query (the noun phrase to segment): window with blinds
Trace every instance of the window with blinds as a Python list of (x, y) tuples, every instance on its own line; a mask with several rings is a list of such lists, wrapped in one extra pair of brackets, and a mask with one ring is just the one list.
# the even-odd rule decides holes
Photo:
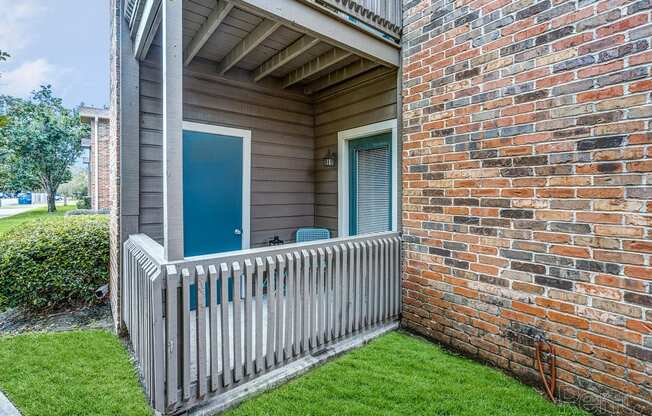
[(356, 172), (355, 177), (355, 220), (357, 234), (383, 232), (391, 229), (391, 156), (389, 144), (380, 147), (364, 148), (357, 148), (355, 158), (356, 164), (354, 168)]

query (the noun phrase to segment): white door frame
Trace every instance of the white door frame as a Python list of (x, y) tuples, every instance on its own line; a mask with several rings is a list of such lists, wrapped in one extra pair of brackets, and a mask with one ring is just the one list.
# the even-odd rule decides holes
[(392, 134), (391, 144), (392, 164), (392, 208), (391, 231), (397, 232), (398, 228), (398, 146), (397, 118), (385, 121), (371, 124), (338, 132), (338, 237), (344, 237), (349, 236), (349, 204), (350, 198), (349, 191), (349, 141), (388, 132)]
[(185, 121), (183, 123), (183, 130), (241, 138), (242, 140), (243, 156), (242, 179), (243, 184), (242, 191), (242, 249), (248, 249), (250, 246), (250, 225), (251, 203), (251, 131), (248, 130), (207, 124)]

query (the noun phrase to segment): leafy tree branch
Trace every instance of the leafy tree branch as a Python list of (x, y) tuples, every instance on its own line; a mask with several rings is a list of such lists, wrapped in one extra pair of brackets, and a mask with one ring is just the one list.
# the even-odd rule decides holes
[(0, 128), (0, 165), (0, 187), (24, 190), (42, 190), (48, 194), (48, 212), (56, 211), (55, 196), (60, 185), (71, 179), (70, 167), (81, 153), (81, 139), (88, 136), (90, 127), (81, 121), (77, 112), (64, 108), (61, 99), (55, 97), (50, 86), (43, 86), (38, 90), (33, 92), (31, 99), (27, 100), (10, 97), (0, 97), (7, 109), (7, 117), (6, 124)]
[[(0, 102), (0, 128), (2, 127), (6, 124), (7, 120), (6, 116)], [(0, 62), (6, 61), (10, 56), (7, 52), (0, 50)], [(1, 77), (2, 73), (0, 71), (0, 79)], [(2, 157), (2, 155), (0, 152), (0, 157)]]

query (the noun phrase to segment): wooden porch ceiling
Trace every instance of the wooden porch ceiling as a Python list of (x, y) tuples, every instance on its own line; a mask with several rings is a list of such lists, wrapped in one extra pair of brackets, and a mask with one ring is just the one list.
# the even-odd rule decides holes
[[(279, 15), (267, 13), (262, 3), (258, 9), (255, 0), (183, 0), (183, 29), (184, 63), (187, 67), (197, 58), (215, 62), (217, 73), (223, 75), (236, 68), (248, 72), (255, 83), (272, 77), (281, 88), (299, 88), (309, 95), (379, 66), (392, 66), (393, 58), (383, 59), (360, 52), (360, 45), (352, 46), (338, 44), (331, 38), (326, 37), (284, 19), (281, 10)], [(276, 0), (273, 5), (282, 10), (282, 0)], [(324, 14), (322, 24), (328, 26), (330, 18)]]

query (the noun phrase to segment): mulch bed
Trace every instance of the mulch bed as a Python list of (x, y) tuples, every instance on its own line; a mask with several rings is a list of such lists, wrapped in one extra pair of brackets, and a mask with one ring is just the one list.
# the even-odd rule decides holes
[(104, 329), (111, 330), (113, 327), (113, 321), (109, 303), (105, 303), (99, 305), (75, 309), (60, 311), (44, 314), (35, 314), (19, 309), (10, 309), (0, 313), (0, 336), (7, 335), (15, 335), (27, 332), (58, 332), (85, 329)]

